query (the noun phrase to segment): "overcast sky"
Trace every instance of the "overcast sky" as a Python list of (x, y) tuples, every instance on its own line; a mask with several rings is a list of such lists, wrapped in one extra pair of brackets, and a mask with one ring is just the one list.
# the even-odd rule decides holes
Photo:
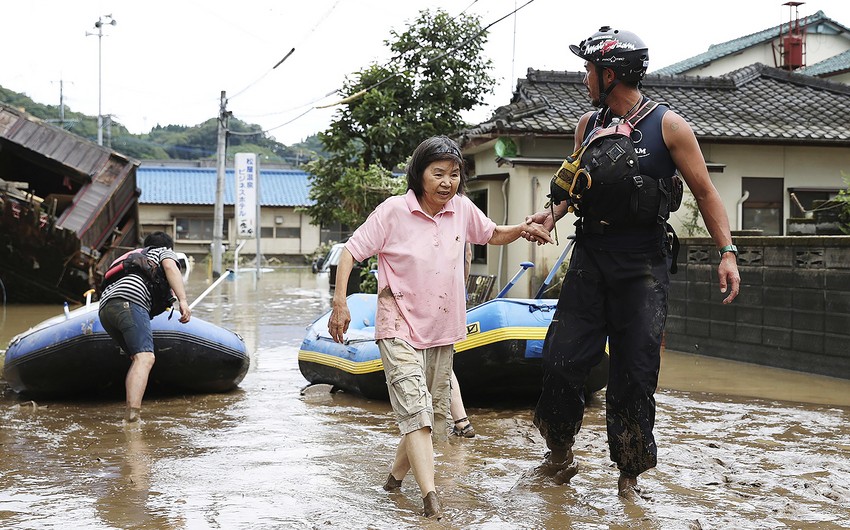
[[(606, 24), (638, 33), (650, 48), (650, 71), (701, 53), (710, 46), (789, 21), (792, 11), (779, 0), (707, 0), (703, 2), (673, 2), (668, 0), (626, 1), (615, 0), (574, 2), (563, 0), (511, 0), (243, 0), (237, 3), (220, 0), (151, 0), (140, 2), (93, 0), (20, 0), (4, 3), (0, 9), (0, 86), (26, 94), (39, 103), (59, 105), (61, 79), (65, 104), (74, 111), (98, 115), (98, 39), (102, 48), (102, 110), (136, 133), (148, 132), (156, 124), (195, 125), (217, 115), (221, 90), (227, 91), (229, 110), (242, 121), (259, 124), (281, 143), (291, 144), (328, 127), (335, 109), (315, 109), (340, 99), (331, 93), (340, 88), (345, 77), (373, 62), (385, 62), (389, 55), (384, 43), (393, 28), (401, 33), (422, 9), (441, 7), (453, 16), (463, 12), (480, 15), (485, 26), (525, 4), (524, 8), (491, 28), (485, 54), (493, 61), (498, 85), (487, 106), (465, 116), (474, 124), (486, 120), (495, 108), (508, 103), (517, 80), (528, 68), (580, 71), (583, 63), (567, 49)], [(807, 2), (798, 8), (801, 18), (821, 10), (836, 22), (850, 27), (850, 0), (820, 0)], [(118, 24), (104, 26), (104, 36), (99, 39), (94, 23), (110, 14)], [(296, 51), (276, 69), (271, 68), (294, 47)]]

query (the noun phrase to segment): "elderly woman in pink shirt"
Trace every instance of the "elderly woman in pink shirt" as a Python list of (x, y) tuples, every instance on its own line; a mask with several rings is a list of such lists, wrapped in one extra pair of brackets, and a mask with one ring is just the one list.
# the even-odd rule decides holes
[(375, 334), (386, 376), (390, 399), (402, 436), (391, 471), (384, 488), (389, 491), (400, 488), (403, 477), (411, 470), (422, 494), (425, 516), (440, 519), (442, 511), (435, 489), (432, 428), (445, 426), (449, 408), (453, 345), (466, 337), (464, 266), (464, 243), (504, 245), (523, 237), (530, 240), (552, 242), (547, 230), (535, 222), (499, 227), (474, 205), (463, 193), (466, 181), (465, 164), (458, 145), (448, 137), (436, 136), (423, 141), (415, 150), (407, 168), (408, 191), (405, 195), (390, 197), (377, 207), (346, 243), (338, 267), (329, 330), (335, 341), (342, 342), (350, 322), (345, 289), (354, 263), (378, 255), (378, 299)]

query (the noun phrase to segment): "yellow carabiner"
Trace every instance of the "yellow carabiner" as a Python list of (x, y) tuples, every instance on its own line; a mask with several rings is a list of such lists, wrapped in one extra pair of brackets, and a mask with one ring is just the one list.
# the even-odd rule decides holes
[[(583, 192), (591, 188), (592, 183), (592, 179), (589, 172), (587, 172), (584, 168), (580, 168), (576, 173), (571, 184), (569, 192), (571, 197), (575, 199), (580, 199)], [(575, 193), (574, 190), (579, 178), (583, 173), (587, 179), (587, 183), (581, 191), (581, 193)]]

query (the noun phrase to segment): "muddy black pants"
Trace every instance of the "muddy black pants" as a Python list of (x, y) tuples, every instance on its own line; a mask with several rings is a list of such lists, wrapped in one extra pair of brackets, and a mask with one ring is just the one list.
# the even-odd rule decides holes
[(570, 449), (580, 429), (585, 407), (584, 384), (588, 375), (604, 354), (606, 337), (609, 343), (610, 365), (606, 397), (607, 434), (611, 458), (623, 473), (635, 476), (655, 466), (657, 454), (653, 431), (655, 419), (655, 392), (659, 373), (661, 340), (667, 314), (667, 300), (669, 287), (668, 258), (660, 252), (643, 254), (592, 250), (577, 241), (561, 291), (556, 312), (545, 339), (543, 350), (543, 388), (535, 411), (534, 422), (550, 449)]

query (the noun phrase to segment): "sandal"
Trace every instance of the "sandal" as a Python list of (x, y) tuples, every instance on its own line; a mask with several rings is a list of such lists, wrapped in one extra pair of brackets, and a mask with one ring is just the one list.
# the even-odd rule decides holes
[[(469, 423), (468, 417), (465, 417), (454, 421), (454, 425), (451, 432), (452, 435), (467, 438), (471, 438), (475, 437), (475, 431), (470, 421)], [(463, 422), (467, 422), (467, 425), (462, 428), (458, 428), (458, 424)]]

